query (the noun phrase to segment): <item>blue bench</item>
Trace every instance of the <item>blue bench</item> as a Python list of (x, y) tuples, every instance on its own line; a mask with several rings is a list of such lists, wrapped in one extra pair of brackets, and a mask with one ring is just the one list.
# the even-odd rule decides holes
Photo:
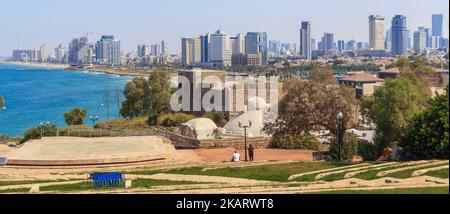
[(112, 188), (123, 187), (125, 184), (124, 176), (123, 173), (117, 172), (97, 172), (99, 173), (94, 173), (90, 174), (91, 186), (91, 187), (96, 188)]

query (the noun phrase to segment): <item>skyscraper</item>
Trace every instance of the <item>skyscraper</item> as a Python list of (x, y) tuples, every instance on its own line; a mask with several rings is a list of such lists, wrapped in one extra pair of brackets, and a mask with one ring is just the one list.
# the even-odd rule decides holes
[(443, 14), (432, 14), (432, 36), (436, 36), (441, 37), (443, 36)]
[(151, 55), (154, 56), (160, 56), (161, 54), (161, 46), (158, 44), (155, 44), (151, 45)]
[(210, 51), (209, 51), (211, 43), (211, 35), (212, 34), (208, 33), (204, 35), (202, 35), (200, 36), (201, 44), (201, 62), (204, 63), (208, 63), (209, 61), (210, 55)]
[(232, 52), (231, 47), (230, 40), (226, 33), (225, 34), (222, 30), (218, 30), (213, 34), (211, 36), (210, 53), (210, 57), (209, 62), (213, 64), (214, 65), (227, 66), (231, 66), (231, 58)]
[(232, 48), (232, 54), (244, 54), (245, 52), (245, 37), (241, 34), (239, 34), (235, 37), (230, 37), (230, 40)]
[(392, 20), (391, 33), (392, 39), (391, 50), (391, 54), (394, 55), (403, 55), (406, 53), (407, 43), (407, 36), (406, 21), (406, 17), (401, 15), (396, 15)]
[(426, 34), (426, 48), (431, 48), (431, 39), (430, 28), (427, 28), (422, 26), (417, 29), (420, 31), (424, 31)]
[(385, 47), (384, 43), (385, 37), (384, 39), (385, 23), (385, 18), (381, 16), (377, 15), (372, 15), (370, 16), (369, 17), (369, 48), (373, 50), (383, 50)]
[(413, 47), (415, 52), (418, 53), (424, 53), (426, 50), (426, 32), (423, 30), (418, 30), (413, 33)]
[(161, 40), (161, 54), (164, 56), (169, 55), (169, 45), (167, 41), (163, 40), (162, 42)]
[(338, 40), (338, 50), (339, 52), (343, 52), (345, 49), (345, 41), (343, 40)]
[(311, 26), (310, 22), (303, 22), (301, 23), (300, 36), (300, 56), (308, 60), (311, 60), (312, 58), (311, 38)]
[(148, 45), (146, 44), (141, 44), (143, 45), (138, 45), (138, 49), (137, 53), (138, 57), (145, 57), (149, 55), (150, 55), (150, 49)]
[(264, 66), (265, 64), (266, 66), (268, 57), (267, 52), (267, 33), (265, 32), (249, 32), (246, 34), (245, 41), (245, 53), (248, 54), (261, 54), (261, 61)]
[(120, 53), (121, 55), (120, 45), (120, 41), (116, 39), (115, 39), (113, 35), (103, 35), (101, 39), (96, 43), (96, 57), (97, 63), (103, 64), (105, 63), (111, 66), (116, 66), (121, 64), (121, 60)]
[(322, 38), (322, 50), (325, 51), (325, 54), (328, 54), (329, 51), (333, 49), (334, 49), (334, 34), (330, 33), (324, 33), (324, 36)]
[(65, 63), (66, 59), (66, 48), (61, 45), (63, 44), (59, 44), (55, 49), (55, 60), (59, 63)]
[(187, 65), (192, 65), (199, 64), (201, 61), (201, 42), (200, 38), (182, 38), (182, 64)]

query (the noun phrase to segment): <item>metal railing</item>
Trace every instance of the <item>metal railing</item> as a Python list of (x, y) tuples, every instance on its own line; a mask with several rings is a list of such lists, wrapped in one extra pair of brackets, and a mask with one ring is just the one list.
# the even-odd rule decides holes
[(79, 137), (95, 138), (102, 137), (117, 137), (138, 136), (155, 136), (159, 133), (155, 130), (130, 131), (121, 130), (117, 130), (95, 129), (58, 129), (57, 132), (57, 136)]

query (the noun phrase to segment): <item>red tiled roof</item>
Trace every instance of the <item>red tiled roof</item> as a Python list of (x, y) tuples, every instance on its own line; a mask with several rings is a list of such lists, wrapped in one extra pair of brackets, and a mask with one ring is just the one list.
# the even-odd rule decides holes
[(342, 78), (341, 81), (359, 82), (383, 82), (384, 80), (380, 78), (374, 76), (370, 74), (365, 73), (362, 73), (354, 75), (348, 77)]

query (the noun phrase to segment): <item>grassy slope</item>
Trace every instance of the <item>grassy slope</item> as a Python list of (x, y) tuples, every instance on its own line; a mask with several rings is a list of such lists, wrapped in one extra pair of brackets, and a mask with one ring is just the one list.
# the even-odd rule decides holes
[[(201, 184), (197, 182), (183, 181), (172, 181), (164, 180), (142, 179), (138, 179), (133, 181), (132, 182), (132, 187), (135, 188), (150, 188), (154, 186), (158, 186), (179, 185), (199, 184)], [(58, 191), (65, 192), (74, 191), (95, 190), (113, 190), (118, 188), (105, 188), (95, 189), (90, 187), (90, 183), (88, 182), (81, 182), (81, 183), (65, 185), (59, 185), (43, 187), (40, 188), (40, 191)]]
[[(351, 163), (322, 162), (315, 162), (313, 163), (296, 163), (282, 164), (262, 166), (248, 167), (242, 168), (229, 168), (217, 169), (205, 171), (201, 171), (203, 168), (192, 168), (176, 170), (172, 170), (164, 172), (165, 173), (179, 174), (198, 175), (205, 175), (216, 176), (231, 177), (253, 179), (259, 180), (280, 181), (287, 181), (288, 177), (294, 174), (325, 169), (350, 165)], [(147, 172), (137, 172), (141, 174), (149, 173), (151, 174), (156, 173), (151, 171)]]
[(449, 194), (449, 188), (447, 187), (433, 187), (431, 188), (416, 188), (396, 189), (374, 190), (350, 190), (328, 191), (312, 193), (308, 193), (311, 194)]

